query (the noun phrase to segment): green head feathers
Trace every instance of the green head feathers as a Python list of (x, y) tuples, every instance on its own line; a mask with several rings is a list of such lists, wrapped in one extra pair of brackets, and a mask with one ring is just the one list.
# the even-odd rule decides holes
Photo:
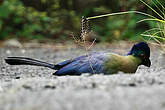
[(142, 42), (135, 44), (128, 53), (127, 55), (132, 55), (136, 57), (139, 57), (142, 61), (141, 65), (146, 65), (144, 66), (150, 67), (151, 63), (149, 58), (150, 56), (150, 49), (147, 43), (143, 42)]

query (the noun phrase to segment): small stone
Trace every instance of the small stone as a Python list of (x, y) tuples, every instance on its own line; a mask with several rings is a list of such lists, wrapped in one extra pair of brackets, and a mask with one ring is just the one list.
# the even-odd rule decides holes
[(16, 76), (15, 79), (20, 79), (20, 76)]
[(11, 54), (11, 51), (10, 50), (6, 50), (6, 54)]
[(16, 47), (21, 48), (22, 46), (22, 44), (16, 39), (8, 39), (10, 40), (6, 40), (3, 44), (3, 46), (8, 47)]
[(24, 54), (26, 51), (25, 49), (22, 49), (21, 52), (22, 53)]
[(53, 85), (45, 85), (44, 88), (49, 89), (54, 89), (57, 88)]
[(3, 89), (0, 85), (0, 92), (3, 92)]

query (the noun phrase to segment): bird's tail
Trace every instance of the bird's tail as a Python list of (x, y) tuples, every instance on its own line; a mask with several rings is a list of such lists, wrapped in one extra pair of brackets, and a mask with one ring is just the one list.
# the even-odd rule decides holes
[(30, 58), (22, 57), (7, 57), (5, 60), (5, 62), (11, 65), (29, 65), (40, 66), (47, 67), (53, 69), (57, 70), (56, 69), (56, 66), (53, 64), (48, 63), (41, 61)]

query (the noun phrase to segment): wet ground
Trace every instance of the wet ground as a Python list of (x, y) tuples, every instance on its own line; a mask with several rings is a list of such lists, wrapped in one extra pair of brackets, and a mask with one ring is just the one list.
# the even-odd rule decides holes
[[(152, 49), (151, 57), (152, 65), (150, 68), (140, 66), (135, 74), (126, 74), (120, 73), (112, 75), (92, 75), (86, 74), (79, 76), (62, 76), (58, 77), (51, 74), (55, 71), (44, 67), (24, 66), (12, 66), (5, 64), (3, 59), (8, 56), (25, 56), (38, 59), (49, 62), (53, 63), (57, 63), (64, 60), (78, 56), (85, 53), (83, 49), (71, 48), (54, 49), (48, 48), (0, 48), (0, 110), (165, 110), (165, 71), (164, 67), (165, 64), (163, 59), (165, 58), (160, 55), (160, 49)], [(97, 46), (92, 49), (92, 51), (100, 51), (113, 52), (118, 53), (123, 55), (129, 50), (130, 46), (125, 46), (121, 44), (119, 47), (113, 48), (116, 46)]]

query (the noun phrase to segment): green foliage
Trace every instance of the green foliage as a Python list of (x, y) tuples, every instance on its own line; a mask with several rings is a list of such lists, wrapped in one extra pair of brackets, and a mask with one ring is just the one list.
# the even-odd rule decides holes
[[(164, 19), (165, 15), (165, 10), (164, 5), (160, 2), (162, 1), (157, 0), (153, 1), (154, 0), (150, 0), (152, 1), (151, 4), (152, 2), (151, 6), (142, 0), (140, 1), (143, 2), (148, 8), (154, 12), (155, 16), (152, 17), (152, 19), (150, 18), (142, 20), (145, 21), (150, 21), (150, 25), (151, 25), (155, 28), (152, 28), (146, 31), (141, 35), (145, 36), (143, 37), (148, 39), (146, 40), (153, 40), (155, 41), (162, 46), (161, 43), (164, 42), (165, 42), (165, 17)], [(155, 25), (152, 24), (157, 24)], [(164, 46), (163, 49), (164, 51)]]
[[(80, 26), (81, 16), (93, 16), (108, 13), (124, 11), (132, 10), (136, 10), (148, 12), (148, 11), (144, 6), (144, 4), (140, 4), (137, 0), (105, 0), (101, 1), (99, 0), (87, 0), (83, 1), (79, 0), (3, 0), (0, 5), (0, 40), (8, 38), (15, 37), (21, 39), (41, 39), (45, 38), (58, 39), (71, 39), (68, 37), (72, 32), (77, 35), (78, 35), (80, 31)], [(145, 30), (150, 28), (154, 24), (150, 23), (136, 23), (143, 17), (135, 14), (128, 14), (126, 15), (121, 15), (113, 16), (96, 20), (90, 20), (92, 30), (93, 30), (100, 36), (102, 36), (98, 38), (102, 41), (109, 41), (118, 40), (122, 39), (127, 40), (127, 39), (136, 40), (140, 38), (139, 35), (141, 33)], [(155, 7), (155, 5), (152, 6)]]
[(7, 37), (25, 37), (30, 38), (36, 36), (38, 36), (37, 31), (42, 31), (42, 22), (40, 22), (40, 18), (41, 19), (45, 18), (45, 15), (43, 13), (35, 12), (37, 11), (30, 9), (32, 8), (25, 8), (23, 4), (18, 0), (5, 0), (0, 6), (0, 30), (0, 39), (3, 39)]

